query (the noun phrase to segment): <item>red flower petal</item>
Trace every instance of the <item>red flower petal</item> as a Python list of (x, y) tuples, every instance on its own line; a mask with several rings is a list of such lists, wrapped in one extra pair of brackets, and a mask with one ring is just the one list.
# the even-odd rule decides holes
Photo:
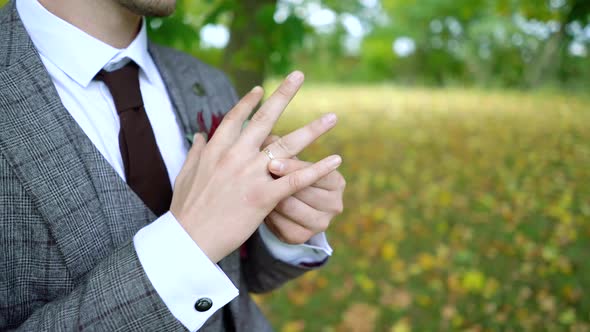
[(206, 127), (203, 115), (203, 112), (199, 112), (197, 115), (197, 123), (201, 131), (205, 131), (206, 133)]
[(211, 117), (211, 124), (210, 128), (207, 128), (206, 125), (204, 117), (203, 112), (199, 112), (197, 116), (197, 123), (199, 127), (202, 131), (206, 132), (208, 136), (208, 138), (211, 138), (221, 123), (223, 119), (224, 115), (222, 114), (212, 114)]
[(221, 114), (212, 114), (212, 122), (211, 127), (209, 131), (208, 137), (212, 137), (217, 129), (221, 123), (223, 119), (223, 115)]

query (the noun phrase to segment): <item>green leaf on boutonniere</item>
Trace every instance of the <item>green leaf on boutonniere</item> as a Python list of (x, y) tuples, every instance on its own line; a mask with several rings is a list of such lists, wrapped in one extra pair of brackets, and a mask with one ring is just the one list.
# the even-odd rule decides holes
[(185, 135), (186, 138), (190, 144), (191, 146), (194, 142), (194, 136), (189, 134)]
[[(198, 132), (192, 135), (189, 134), (185, 135), (186, 140), (187, 139), (191, 146), (194, 142), (194, 137), (195, 135), (200, 133), (201, 134), (205, 137), (206, 141), (208, 141), (208, 136), (206, 133), (202, 132)], [(249, 120), (247, 120), (243, 123), (242, 128), (242, 130), (245, 129), (248, 124)]]

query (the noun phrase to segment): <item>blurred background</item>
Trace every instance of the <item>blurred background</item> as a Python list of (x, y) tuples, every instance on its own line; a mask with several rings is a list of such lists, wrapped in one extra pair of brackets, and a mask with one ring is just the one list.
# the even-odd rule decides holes
[(294, 69), (304, 70), (308, 82), (277, 125), (277, 134), (287, 133), (325, 112), (336, 112), (340, 119), (339, 126), (305, 152), (302, 157), (314, 161), (332, 153), (340, 153), (345, 161), (341, 170), (348, 181), (344, 214), (335, 220), (327, 235), (336, 252), (325, 268), (307, 275), (272, 294), (255, 298), (279, 332), (327, 331), (590, 331), (590, 233), (590, 0), (212, 0), (208, 1), (179, 1), (179, 9), (171, 19), (153, 19), (148, 23), (154, 40), (187, 51), (229, 73), (241, 95), (259, 83), (271, 90), (282, 76)]
[(195, 1), (179, 0), (179, 10), (170, 20), (152, 19), (149, 26), (155, 40), (190, 52), (212, 64), (222, 67), (233, 76), (238, 89), (243, 92), (265, 79), (283, 75), (294, 68), (303, 69), (312, 81), (349, 83), (360, 82), (394, 82), (404, 84), (435, 86), (474, 86), (520, 88), (562, 87), (583, 89), (590, 75), (588, 15), (590, 11), (590, 0), (355, 0), (209, 0)]
[(316, 160), (334, 152), (344, 156), (342, 171), (348, 181), (344, 214), (335, 220), (327, 235), (336, 252), (324, 270), (310, 273), (273, 294), (255, 297), (279, 332), (315, 331), (590, 331), (590, 263), (590, 142), (590, 0), (207, 0), (197, 1), (179, 0), (177, 13), (168, 19), (149, 19), (148, 26), (153, 40), (188, 52), (230, 74), (240, 94), (259, 83), (271, 90), (282, 75), (299, 68), (307, 74), (307, 83), (278, 124), (277, 134), (283, 134), (326, 112), (338, 113), (340, 125), (302, 154), (303, 159)]

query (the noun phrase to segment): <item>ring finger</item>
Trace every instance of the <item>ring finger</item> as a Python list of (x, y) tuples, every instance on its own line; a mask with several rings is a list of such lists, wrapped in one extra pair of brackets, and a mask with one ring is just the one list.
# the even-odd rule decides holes
[(337, 116), (333, 113), (329, 113), (294, 131), (276, 140), (265, 148), (265, 153), (261, 153), (261, 158), (264, 158), (266, 163), (268, 163), (269, 159), (288, 159), (295, 156), (321, 136), (333, 128), (337, 121)]

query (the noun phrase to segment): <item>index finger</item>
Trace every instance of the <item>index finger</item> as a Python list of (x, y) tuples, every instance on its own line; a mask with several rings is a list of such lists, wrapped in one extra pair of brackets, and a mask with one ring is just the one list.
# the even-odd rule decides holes
[[(271, 173), (279, 177), (282, 177), (294, 172), (313, 165), (312, 163), (295, 159), (277, 159), (268, 163), (268, 166)], [(311, 185), (312, 187), (332, 191), (342, 189), (345, 185), (344, 179), (338, 171), (334, 170)], [(280, 163), (282, 167), (279, 169), (274, 168), (275, 164), (277, 167)]]
[(275, 124), (289, 103), (298, 91), (304, 80), (304, 76), (302, 72), (298, 71), (293, 71), (282, 83), (279, 87), (260, 108), (254, 115), (244, 130), (240, 139), (244, 143), (259, 148), (271, 132)]

